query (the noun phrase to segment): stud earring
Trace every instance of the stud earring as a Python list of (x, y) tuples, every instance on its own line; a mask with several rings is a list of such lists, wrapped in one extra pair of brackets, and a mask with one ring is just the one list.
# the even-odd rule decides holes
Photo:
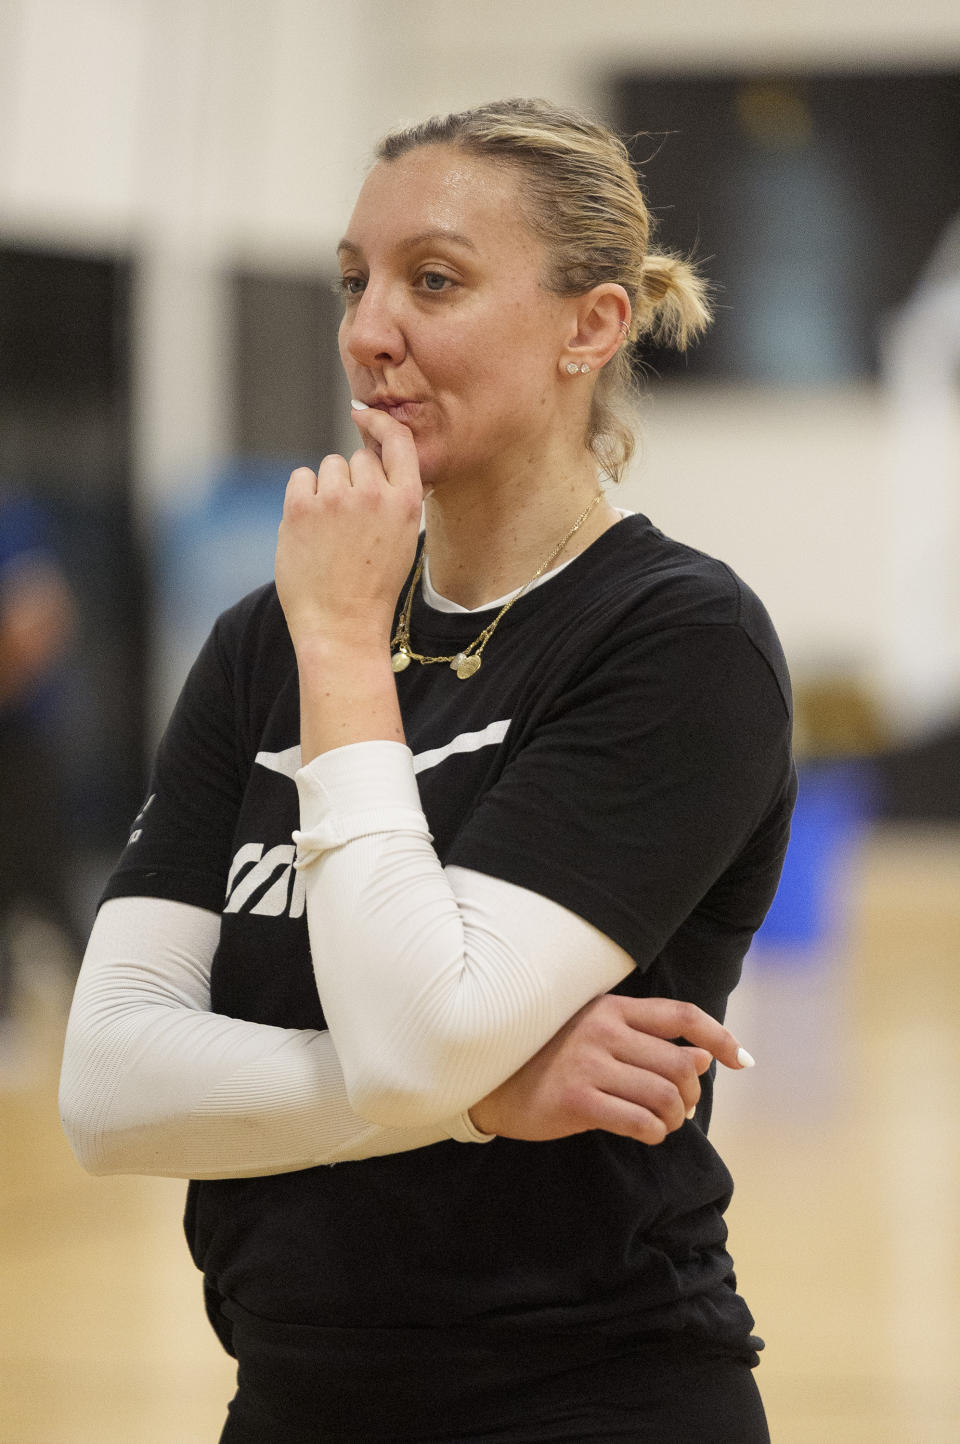
[(589, 374), (591, 369), (589, 365), (585, 362), (580, 365), (579, 370), (580, 374)]
[(572, 361), (566, 364), (566, 370), (568, 374), (575, 375), (579, 373), (580, 367), (576, 362)]

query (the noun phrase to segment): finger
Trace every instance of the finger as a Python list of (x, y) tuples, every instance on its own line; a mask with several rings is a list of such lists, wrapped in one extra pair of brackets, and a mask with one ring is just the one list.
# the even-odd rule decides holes
[(668, 1133), (661, 1119), (644, 1107), (630, 1102), (616, 1095), (598, 1091), (591, 1099), (584, 1113), (585, 1128), (598, 1129), (634, 1139), (640, 1142), (653, 1146), (663, 1142)]
[(315, 504), (317, 485), (317, 475), (307, 467), (299, 467), (292, 472), (286, 486), (280, 524), (279, 534), (282, 535), (285, 529), (285, 523), (289, 524), (301, 517), (308, 515)]
[(419, 463), (412, 433), (409, 428), (380, 409), (372, 407), (360, 410), (353, 408), (351, 414), (367, 448), (375, 451), (381, 458), (388, 481), (393, 485), (400, 485), (414, 481), (419, 484)]
[(416, 446), (410, 429), (381, 410), (373, 407), (363, 410), (352, 409), (352, 418), (366, 444), (372, 442), (379, 446), (381, 458), (387, 481), (392, 485), (416, 487), (418, 493), (422, 491)]
[(684, 1113), (699, 1102), (701, 1091), (699, 1076), (708, 1069), (713, 1060), (712, 1055), (705, 1050), (665, 1041), (621, 1024), (616, 1037), (611, 1043), (601, 1042), (601, 1048), (609, 1048), (610, 1058), (625, 1066), (636, 1076), (658, 1076), (670, 1090), (670, 1096), (678, 1098), (682, 1103)]
[(660, 998), (635, 999), (616, 995), (622, 1007), (624, 1019), (632, 1028), (666, 1039), (683, 1038), (690, 1044), (706, 1050), (726, 1066), (737, 1070), (754, 1066), (754, 1060), (729, 1030), (703, 1010), (691, 1003), (679, 1000)]
[(309, 468), (304, 466), (294, 469), (289, 478), (286, 490), (286, 497), (291, 498), (302, 496), (310, 496), (315, 494), (317, 485), (317, 475)]
[(714, 1057), (708, 1050), (690, 1045), (682, 1048), (683, 1053), (692, 1059), (695, 1073), (699, 1076), (706, 1072), (714, 1061)]
[(613, 1061), (598, 1084), (604, 1091), (638, 1107), (644, 1108), (662, 1122), (666, 1131), (674, 1131), (682, 1126), (689, 1109), (699, 1101), (699, 1085), (694, 1083), (695, 1093), (688, 1087), (689, 1100), (682, 1094), (677, 1084), (660, 1073)]
[(377, 452), (361, 447), (351, 455), (349, 462), (350, 476), (354, 487), (377, 491), (387, 483), (382, 462)]
[(317, 491), (324, 490), (339, 490), (346, 486), (351, 485), (351, 478), (350, 467), (345, 457), (335, 453), (325, 455), (318, 468), (317, 475)]

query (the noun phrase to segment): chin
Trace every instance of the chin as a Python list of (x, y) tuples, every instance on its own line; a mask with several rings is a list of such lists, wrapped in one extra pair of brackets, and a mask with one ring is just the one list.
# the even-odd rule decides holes
[(425, 489), (439, 488), (453, 484), (465, 477), (477, 474), (485, 475), (496, 458), (484, 453), (478, 455), (476, 448), (468, 451), (469, 437), (460, 445), (434, 433), (414, 437), (418, 458), (421, 480)]
[(422, 441), (415, 438), (422, 484), (425, 489), (432, 488), (442, 483), (449, 473), (449, 469), (444, 463), (444, 459), (437, 454), (437, 450), (425, 439)]

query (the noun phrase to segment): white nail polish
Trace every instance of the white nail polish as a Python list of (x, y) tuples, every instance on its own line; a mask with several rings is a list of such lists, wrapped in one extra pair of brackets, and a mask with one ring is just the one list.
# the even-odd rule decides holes
[(686, 1113), (686, 1119), (691, 1120), (694, 1118), (696, 1111), (696, 1105), (689, 1109)]
[(351, 398), (351, 409), (364, 410), (370, 409), (367, 404), (353, 398)]
[(745, 1048), (739, 1047), (737, 1055), (737, 1060), (741, 1067), (746, 1068), (751, 1068), (755, 1066), (755, 1060), (749, 1052)]

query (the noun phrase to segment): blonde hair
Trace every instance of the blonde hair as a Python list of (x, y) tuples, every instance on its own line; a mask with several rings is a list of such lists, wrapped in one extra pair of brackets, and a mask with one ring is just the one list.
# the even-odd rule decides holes
[[(579, 295), (606, 281), (623, 285), (633, 307), (628, 341), (645, 338), (683, 350), (707, 326), (711, 318), (706, 285), (688, 260), (649, 250), (654, 225), (625, 145), (610, 129), (580, 113), (542, 100), (512, 99), (434, 118), (387, 134), (377, 149), (376, 159), (389, 162), (423, 145), (449, 144), (469, 154), (522, 168), (524, 182), (519, 199), (526, 222), (547, 247), (546, 289), (564, 296)], [(635, 385), (627, 346), (623, 346), (597, 377), (586, 440), (604, 473), (618, 481), (634, 451), (635, 439), (631, 408)]]

